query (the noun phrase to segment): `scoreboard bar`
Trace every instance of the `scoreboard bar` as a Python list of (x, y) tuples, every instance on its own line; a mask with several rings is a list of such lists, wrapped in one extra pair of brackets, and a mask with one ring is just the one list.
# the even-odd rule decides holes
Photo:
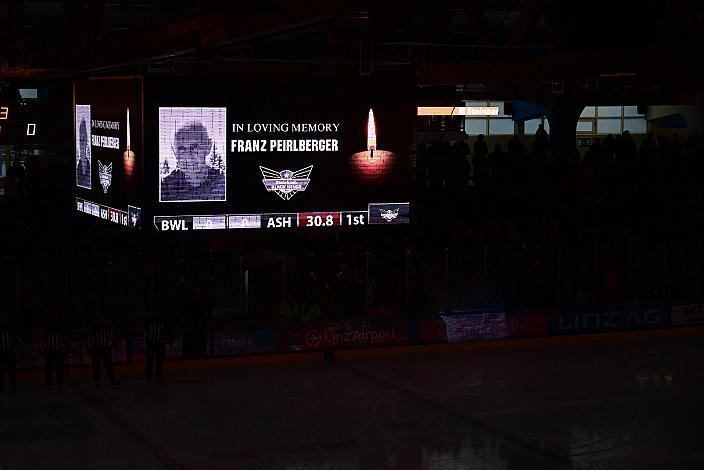
[[(80, 198), (76, 198), (76, 209), (77, 211), (106, 221), (112, 223), (132, 228), (136, 228), (139, 220), (135, 219), (134, 223), (130, 224), (130, 218), (128, 212), (122, 210), (99, 204), (86, 200)], [(133, 212), (138, 211), (141, 213), (141, 209), (134, 207), (132, 210)]]
[[(358, 227), (369, 225), (404, 224), (409, 223), (409, 203), (373, 203), (368, 205), (368, 209), (363, 211), (330, 211), (291, 213), (247, 214), (186, 215), (166, 216), (154, 216), (154, 227), (159, 231), (179, 231), (202, 230), (235, 229), (277, 229), (339, 227), (339, 226)], [(102, 206), (93, 205), (87, 201), (77, 199), (77, 210), (88, 213), (96, 210), (96, 217), (102, 217), (100, 209), (105, 209), (105, 217), (113, 219), (112, 213)], [(123, 214), (118, 214), (120, 221)]]

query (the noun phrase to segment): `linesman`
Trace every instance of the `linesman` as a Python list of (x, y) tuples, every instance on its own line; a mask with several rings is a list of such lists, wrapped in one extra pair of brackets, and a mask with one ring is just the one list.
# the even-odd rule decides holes
[(68, 349), (73, 349), (69, 343), (67, 336), (65, 335), (60, 321), (56, 318), (52, 318), (49, 323), (47, 328), (40, 333), (40, 348), (44, 355), (44, 359), (45, 385), (48, 390), (52, 388), (53, 371), (55, 371), (56, 379), (56, 383), (59, 389), (63, 388), (64, 351)]
[(161, 313), (157, 311), (152, 317), (145, 322), (145, 368), (146, 378), (148, 382), (152, 382), (155, 372), (157, 381), (161, 382), (165, 355), (166, 345), (171, 343), (171, 335), (167, 324), (163, 319)]
[(113, 386), (120, 385), (115, 379), (112, 362), (112, 350), (116, 344), (114, 335), (105, 316), (99, 316), (95, 326), (91, 330), (89, 337), (89, 345), (91, 349), (91, 357), (92, 363), (94, 384), (96, 387), (100, 385), (100, 370), (102, 361), (105, 368), (108, 378)]

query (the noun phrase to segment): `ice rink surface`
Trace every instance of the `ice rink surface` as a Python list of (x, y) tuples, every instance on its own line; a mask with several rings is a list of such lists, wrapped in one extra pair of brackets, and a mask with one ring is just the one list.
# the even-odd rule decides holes
[(291, 359), (236, 359), (167, 363), (166, 378), (162, 384), (146, 384), (137, 365), (117, 367), (121, 387), (90, 386), (89, 368), (70, 368), (65, 390), (44, 390), (38, 371), (20, 373), (20, 392), (0, 394), (0, 469), (90, 468), (95, 469), (171, 468), (314, 469), (700, 469), (704, 468), (704, 339), (701, 329), (663, 334), (620, 335), (570, 341), (514, 342), (507, 348), (459, 350), (423, 348), (338, 358), (337, 366), (324, 365), (320, 354)]

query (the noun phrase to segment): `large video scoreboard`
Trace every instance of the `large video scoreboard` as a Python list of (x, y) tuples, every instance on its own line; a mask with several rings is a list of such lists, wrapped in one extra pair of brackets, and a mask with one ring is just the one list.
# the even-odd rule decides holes
[[(127, 226), (132, 226), (132, 209), (145, 224), (158, 232), (321, 229), (333, 227), (406, 224), (410, 222), (412, 129), (415, 115), (412, 83), (395, 80), (322, 80), (160, 79), (145, 78), (143, 94), (130, 99), (123, 93), (110, 90), (102, 108), (86, 97), (95, 91), (76, 86), (76, 139), (77, 145), (76, 186), (82, 191), (102, 192), (108, 175), (113, 179), (103, 196), (114, 190), (114, 199), (77, 197), (77, 210), (102, 218), (107, 208), (108, 220), (112, 220), (111, 209), (115, 209), (118, 222), (127, 216)], [(139, 195), (130, 184), (137, 183), (136, 172), (130, 181), (125, 180), (127, 153), (132, 151), (135, 171), (143, 172), (143, 193)], [(88, 142), (93, 153), (90, 182), (85, 163), (80, 164), (82, 142)], [(143, 96), (143, 108), (128, 122), (120, 117), (125, 107), (139, 106), (133, 98)], [(144, 147), (136, 146), (135, 133), (141, 134), (141, 116), (144, 116)], [(131, 150), (126, 149), (126, 127), (130, 127)], [(92, 160), (84, 148), (82, 160)], [(82, 131), (81, 121), (93, 123)], [(114, 159), (104, 157), (114, 150)], [(104, 114), (96, 119), (97, 108)], [(133, 202), (141, 195), (141, 204)], [(116, 107), (121, 113), (111, 114)]]

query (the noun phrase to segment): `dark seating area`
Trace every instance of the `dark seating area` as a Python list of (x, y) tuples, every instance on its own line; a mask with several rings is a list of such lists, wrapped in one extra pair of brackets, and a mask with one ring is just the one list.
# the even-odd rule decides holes
[[(48, 299), (53, 308), (70, 309), (70, 321), (78, 325), (88, 324), (95, 313), (109, 311), (125, 321), (145, 316), (155, 304), (168, 305), (175, 322), (183, 304), (195, 289), (204, 289), (213, 306), (235, 312), (237, 319), (248, 326), (280, 323), (282, 303), (319, 304), (319, 319), (339, 320), (384, 315), (422, 315), (475, 307), (522, 308), (693, 299), (701, 295), (702, 245), (702, 142), (693, 134), (681, 144), (671, 138), (646, 136), (638, 148), (628, 134), (594, 140), (584, 155), (558, 156), (540, 150), (536, 142), (527, 147), (514, 138), (509, 151), (482, 155), (470, 151), (472, 141), (429, 145), (419, 150), (416, 172), (417, 197), (415, 222), (409, 229), (302, 233), (286, 238), (240, 240), (212, 237), (206, 240), (166, 240), (143, 234), (123, 234), (65, 222), (66, 201), (46, 196), (69, 189), (46, 184), (60, 168), (28, 168), (23, 193), (5, 198), (3, 278), (6, 286), (13, 286), (19, 274), (20, 288), (3, 299), (11, 312), (18, 308), (28, 327), (40, 319), (47, 304), (36, 299)], [(246, 295), (243, 284), (246, 271), (249, 285)], [(93, 295), (82, 295), (87, 283)]]

